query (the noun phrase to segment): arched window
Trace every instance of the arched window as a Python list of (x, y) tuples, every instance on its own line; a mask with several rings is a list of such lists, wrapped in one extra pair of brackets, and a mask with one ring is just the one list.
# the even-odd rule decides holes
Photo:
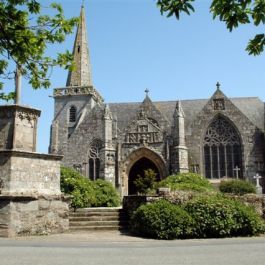
[(242, 177), (242, 147), (240, 138), (235, 128), (224, 118), (218, 115), (209, 126), (206, 132), (204, 139), (204, 162), (205, 174), (207, 178), (211, 178), (236, 177)]
[(76, 118), (77, 110), (75, 106), (71, 106), (69, 110), (69, 122), (76, 122)]
[(90, 148), (88, 154), (88, 169), (89, 177), (91, 180), (95, 180), (99, 178), (100, 168), (100, 150), (102, 147), (102, 143), (100, 140), (96, 139), (91, 143)]

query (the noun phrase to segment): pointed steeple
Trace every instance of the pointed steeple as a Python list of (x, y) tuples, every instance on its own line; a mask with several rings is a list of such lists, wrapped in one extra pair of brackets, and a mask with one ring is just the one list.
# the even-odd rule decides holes
[(66, 85), (67, 87), (78, 86), (92, 86), (91, 69), (89, 54), (88, 46), (88, 42), (86, 26), (85, 11), (83, 4), (81, 8), (80, 19), (79, 24), (77, 30), (75, 40), (73, 51), (73, 55), (75, 64), (75, 70), (73, 71), (69, 71), (69, 72)]

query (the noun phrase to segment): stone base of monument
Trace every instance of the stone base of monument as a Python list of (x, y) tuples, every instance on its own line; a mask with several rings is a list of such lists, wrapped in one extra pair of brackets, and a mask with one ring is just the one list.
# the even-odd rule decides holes
[(60, 187), (60, 164), (61, 156), (50, 155), (19, 151), (9, 150), (1, 150), (0, 155), (0, 236), (5, 237), (11, 237), (21, 235), (31, 235), (66, 232), (69, 228), (69, 221), (68, 217), (69, 211), (69, 199), (61, 194)]
[(9, 196), (0, 195), (0, 237), (10, 237), (28, 235), (44, 235), (52, 233), (61, 233), (67, 231), (69, 228), (69, 220), (68, 216), (69, 214), (68, 199), (61, 196), (51, 196), (17, 195), (14, 194)]
[(63, 156), (54, 155), (40, 154), (36, 153), (37, 120), (41, 111), (27, 107), (16, 105), (9, 106), (0, 106), (0, 236), (9, 237), (23, 235), (30, 235), (54, 233), (63, 232), (69, 229), (69, 215), (68, 199), (61, 194), (60, 187), (60, 162)]

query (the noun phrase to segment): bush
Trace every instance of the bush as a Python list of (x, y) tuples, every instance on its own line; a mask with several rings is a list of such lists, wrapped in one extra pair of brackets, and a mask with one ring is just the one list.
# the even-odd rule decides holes
[(195, 198), (187, 203), (184, 208), (191, 216), (194, 220), (196, 224), (194, 237), (204, 238), (209, 237), (243, 236), (256, 235), (265, 231), (264, 222), (255, 210), (249, 206), (247, 206), (240, 202), (235, 200), (226, 198), (220, 195), (213, 196), (203, 196)]
[(132, 232), (146, 237), (161, 239), (166, 239), (185, 238), (189, 237), (192, 231), (193, 221), (189, 214), (180, 207), (169, 202), (165, 200), (159, 200), (154, 203), (140, 206), (134, 213), (131, 219), (130, 228)]
[(181, 173), (179, 174), (170, 176), (158, 183), (158, 187), (168, 187), (172, 190), (190, 190), (200, 192), (213, 191), (213, 187), (212, 186), (208, 180), (202, 176), (194, 173)]
[(120, 202), (120, 199), (118, 194), (112, 184), (106, 181), (99, 179), (95, 181), (91, 183), (93, 183), (93, 187), (95, 192), (96, 202), (93, 206), (96, 207), (112, 207), (119, 206)]
[(242, 180), (229, 180), (227, 181), (221, 181), (220, 186), (219, 188), (221, 192), (226, 193), (231, 193), (237, 195), (243, 195), (249, 193), (256, 193), (256, 189), (254, 185), (252, 183)]
[(61, 167), (61, 191), (72, 196), (71, 206), (75, 208), (96, 207), (114, 207), (118, 206), (120, 201), (119, 196), (114, 187), (109, 182), (102, 180), (92, 181), (83, 176), (75, 170), (69, 168)]
[(144, 176), (138, 175), (137, 176), (136, 181), (135, 179), (134, 184), (136, 188), (138, 194), (142, 194), (146, 195), (149, 192), (154, 189), (154, 187), (156, 180), (156, 175), (155, 171), (151, 169), (146, 169), (148, 170), (144, 170)]

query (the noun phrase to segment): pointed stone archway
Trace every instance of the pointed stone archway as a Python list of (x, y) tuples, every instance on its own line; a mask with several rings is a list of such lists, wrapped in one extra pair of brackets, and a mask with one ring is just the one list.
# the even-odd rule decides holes
[(127, 158), (123, 161), (121, 169), (122, 196), (130, 195), (131, 194), (135, 194), (135, 188), (133, 182), (137, 175), (143, 175), (143, 170), (150, 168), (154, 170), (157, 174), (157, 179), (160, 180), (164, 179), (168, 174), (166, 164), (163, 158), (159, 154), (152, 150), (146, 147), (142, 147), (135, 150), (127, 156)]

